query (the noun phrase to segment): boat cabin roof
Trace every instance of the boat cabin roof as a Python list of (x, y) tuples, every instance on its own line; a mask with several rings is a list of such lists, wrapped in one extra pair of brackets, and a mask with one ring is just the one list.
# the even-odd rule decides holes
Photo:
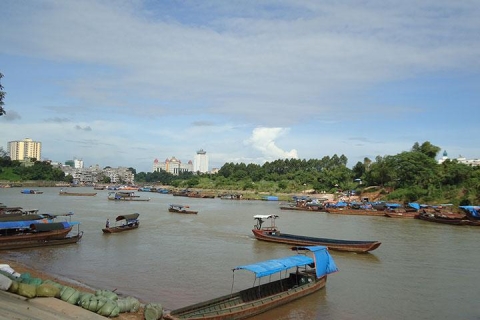
[(268, 219), (270, 218), (275, 219), (279, 217), (280, 216), (276, 215), (272, 214), (273, 215), (253, 215), (254, 219)]
[(180, 208), (178, 209), (185, 208), (189, 208), (189, 206), (187, 206), (176, 204), (170, 204), (169, 206), (172, 208)]
[(132, 213), (134, 214), (129, 214), (121, 215), (116, 217), (116, 221), (126, 220), (129, 221), (133, 220), (137, 220), (139, 216), (139, 213)]
[(283, 258), (269, 260), (252, 264), (240, 266), (235, 267), (234, 270), (247, 270), (255, 273), (257, 278), (258, 278), (274, 274), (295, 267), (300, 266), (304, 266), (312, 263), (315, 261), (311, 258), (303, 255), (296, 255), (292, 256)]

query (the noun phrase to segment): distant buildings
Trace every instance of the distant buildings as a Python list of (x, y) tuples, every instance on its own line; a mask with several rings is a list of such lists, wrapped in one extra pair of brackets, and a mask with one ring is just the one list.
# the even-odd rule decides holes
[[(480, 166), (480, 159), (467, 159), (461, 156), (456, 159), (452, 159), (452, 160), (456, 160), (459, 163), (465, 164), (471, 166)], [(438, 160), (439, 165), (440, 164), (447, 160), (449, 160), (448, 155), (446, 151), (444, 151), (443, 154), (442, 158)]]
[(208, 160), (208, 156), (206, 152), (202, 149), (200, 149), (196, 154), (194, 160), (194, 166), (193, 170), (194, 172), (207, 173), (209, 164)]
[(207, 152), (201, 149), (196, 153), (193, 164), (190, 159), (187, 163), (183, 163), (179, 160), (174, 157), (167, 159), (163, 162), (161, 162), (157, 159), (154, 160), (153, 165), (153, 172), (163, 170), (170, 173), (174, 175), (178, 175), (184, 172), (203, 173), (207, 173), (208, 171), (209, 162)]
[(174, 157), (173, 157), (169, 159), (168, 158), (164, 161), (166, 162), (161, 162), (157, 159), (154, 160), (153, 167), (153, 172), (163, 170), (170, 173), (174, 175), (179, 175), (180, 173), (187, 172), (193, 172), (193, 164), (191, 160), (189, 160), (186, 164), (182, 162)]
[(23, 161), (32, 159), (36, 159), (37, 161), (41, 161), (41, 142), (34, 141), (30, 138), (26, 138), (21, 141), (12, 141), (8, 142), (8, 146), (7, 147), (9, 154), (11, 160), (16, 160)]

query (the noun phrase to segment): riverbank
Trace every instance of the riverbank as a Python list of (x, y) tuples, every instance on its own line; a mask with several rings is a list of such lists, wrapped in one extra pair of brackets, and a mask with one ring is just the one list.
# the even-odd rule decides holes
[[(0, 291), (0, 308), (2, 312), (0, 319), (50, 319), (54, 320), (83, 319), (94, 320), (109, 319), (95, 313), (56, 298), (40, 298), (28, 299), (24, 297), (6, 292)], [(43, 280), (51, 280), (83, 292), (88, 292), (93, 293), (97, 290), (72, 279), (67, 279), (35, 269), (29, 266), (13, 261), (2, 259), (0, 264), (7, 264), (18, 273), (30, 273), (31, 277), (39, 278)], [(114, 319), (123, 320), (144, 320), (143, 307), (137, 313), (121, 313)]]

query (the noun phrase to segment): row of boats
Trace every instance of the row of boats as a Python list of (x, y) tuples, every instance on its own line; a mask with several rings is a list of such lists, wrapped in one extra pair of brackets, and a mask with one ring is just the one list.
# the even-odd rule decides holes
[(453, 205), (449, 204), (433, 205), (420, 204), (414, 202), (403, 205), (396, 203), (390, 203), (381, 201), (377, 202), (354, 203), (340, 202), (317, 201), (313, 200), (297, 199), (294, 203), (280, 206), (280, 210), (285, 210), (319, 212), (334, 214), (372, 216), (384, 216), (390, 218), (413, 218), (433, 222), (456, 225), (480, 226), (480, 206), (459, 206), (457, 211), (453, 211)]

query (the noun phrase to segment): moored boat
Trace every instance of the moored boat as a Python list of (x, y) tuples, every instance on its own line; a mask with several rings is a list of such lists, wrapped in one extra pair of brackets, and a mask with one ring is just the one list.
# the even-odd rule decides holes
[(81, 192), (69, 192), (61, 190), (59, 193), (59, 195), (66, 196), (94, 196), (98, 193)]
[[(253, 272), (255, 276), (254, 286), (238, 292), (229, 294), (210, 300), (174, 310), (164, 315), (164, 319), (171, 320), (189, 319), (194, 320), (227, 320), (243, 319), (260, 314), (313, 293), (325, 287), (328, 275), (338, 270), (326, 247), (320, 246), (305, 247), (291, 248), (303, 252), (308, 251), (313, 253), (313, 257), (302, 254), (235, 267), (232, 271), (243, 270)], [(262, 279), (267, 276), (271, 279), (273, 274), (286, 275), (278, 280), (261, 284)], [(289, 269), (296, 269), (289, 273)]]
[(0, 249), (13, 249), (34, 247), (55, 245), (79, 242), (84, 232), (78, 231), (76, 235), (69, 235), (74, 225), (80, 226), (78, 222), (55, 222), (40, 220), (28, 220), (26, 221), (8, 221), (0, 222)]
[(150, 201), (150, 198), (142, 198), (139, 196), (134, 193), (136, 192), (130, 191), (119, 191), (115, 192), (109, 192), (107, 198), (108, 200), (121, 201)]
[[(361, 253), (366, 253), (377, 249), (382, 243), (378, 241), (350, 240), (346, 240), (314, 237), (281, 233), (274, 221), (279, 217), (276, 215), (255, 215), (256, 224), (252, 230), (254, 235), (257, 240), (286, 244), (294, 246), (317, 246), (315, 245), (326, 246), (330, 250)], [(262, 225), (266, 219), (270, 219), (271, 223), (269, 227), (262, 227)]]
[(139, 213), (132, 213), (134, 214), (118, 215), (115, 220), (116, 226), (110, 227), (108, 218), (106, 227), (102, 229), (103, 233), (116, 233), (136, 229), (139, 227), (139, 223), (140, 223), (138, 219), (139, 215)]
[(23, 194), (43, 194), (43, 191), (41, 191), (37, 189), (24, 189), (20, 192)]
[(196, 214), (199, 212), (197, 211), (189, 210), (189, 206), (187, 206), (176, 204), (170, 204), (169, 207), (168, 211), (174, 213), (192, 214)]

